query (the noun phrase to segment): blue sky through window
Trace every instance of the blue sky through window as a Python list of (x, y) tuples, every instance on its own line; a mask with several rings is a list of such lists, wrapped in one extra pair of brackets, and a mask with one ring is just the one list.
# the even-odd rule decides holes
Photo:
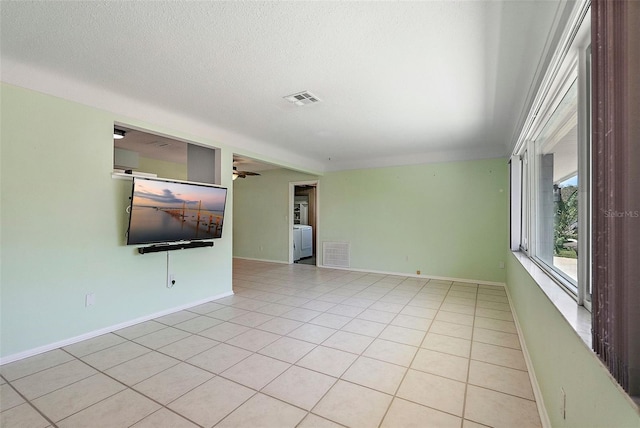
[(559, 187), (564, 188), (562, 187), (573, 186), (578, 186), (578, 176), (576, 175), (574, 176), (569, 178), (563, 181), (559, 184)]

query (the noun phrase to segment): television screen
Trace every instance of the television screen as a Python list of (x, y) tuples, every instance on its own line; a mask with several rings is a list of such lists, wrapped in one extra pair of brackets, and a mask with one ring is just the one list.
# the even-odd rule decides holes
[(187, 241), (196, 241), (221, 238), (222, 232), (227, 189), (210, 185), (178, 182), (156, 179), (133, 177), (133, 183), (127, 240), (127, 245), (133, 245)]

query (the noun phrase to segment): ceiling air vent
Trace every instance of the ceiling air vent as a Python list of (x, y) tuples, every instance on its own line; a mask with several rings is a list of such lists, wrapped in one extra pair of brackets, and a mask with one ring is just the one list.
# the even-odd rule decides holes
[(286, 100), (296, 105), (301, 106), (320, 102), (321, 101), (318, 97), (311, 93), (307, 91), (300, 92), (290, 95), (283, 97)]

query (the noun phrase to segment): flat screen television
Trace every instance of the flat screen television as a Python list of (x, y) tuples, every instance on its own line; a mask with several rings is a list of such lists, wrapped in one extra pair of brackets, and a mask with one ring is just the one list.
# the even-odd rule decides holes
[(211, 185), (180, 182), (162, 179), (133, 177), (133, 181), (127, 240), (127, 245), (137, 245), (200, 241), (221, 238), (222, 234), (227, 190), (226, 188)]

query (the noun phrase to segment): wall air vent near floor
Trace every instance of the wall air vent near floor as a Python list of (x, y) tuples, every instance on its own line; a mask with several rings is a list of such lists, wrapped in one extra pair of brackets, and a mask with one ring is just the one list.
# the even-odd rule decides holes
[(322, 265), (328, 267), (350, 268), (350, 243), (346, 242), (339, 242), (323, 241), (322, 252), (323, 256)]

